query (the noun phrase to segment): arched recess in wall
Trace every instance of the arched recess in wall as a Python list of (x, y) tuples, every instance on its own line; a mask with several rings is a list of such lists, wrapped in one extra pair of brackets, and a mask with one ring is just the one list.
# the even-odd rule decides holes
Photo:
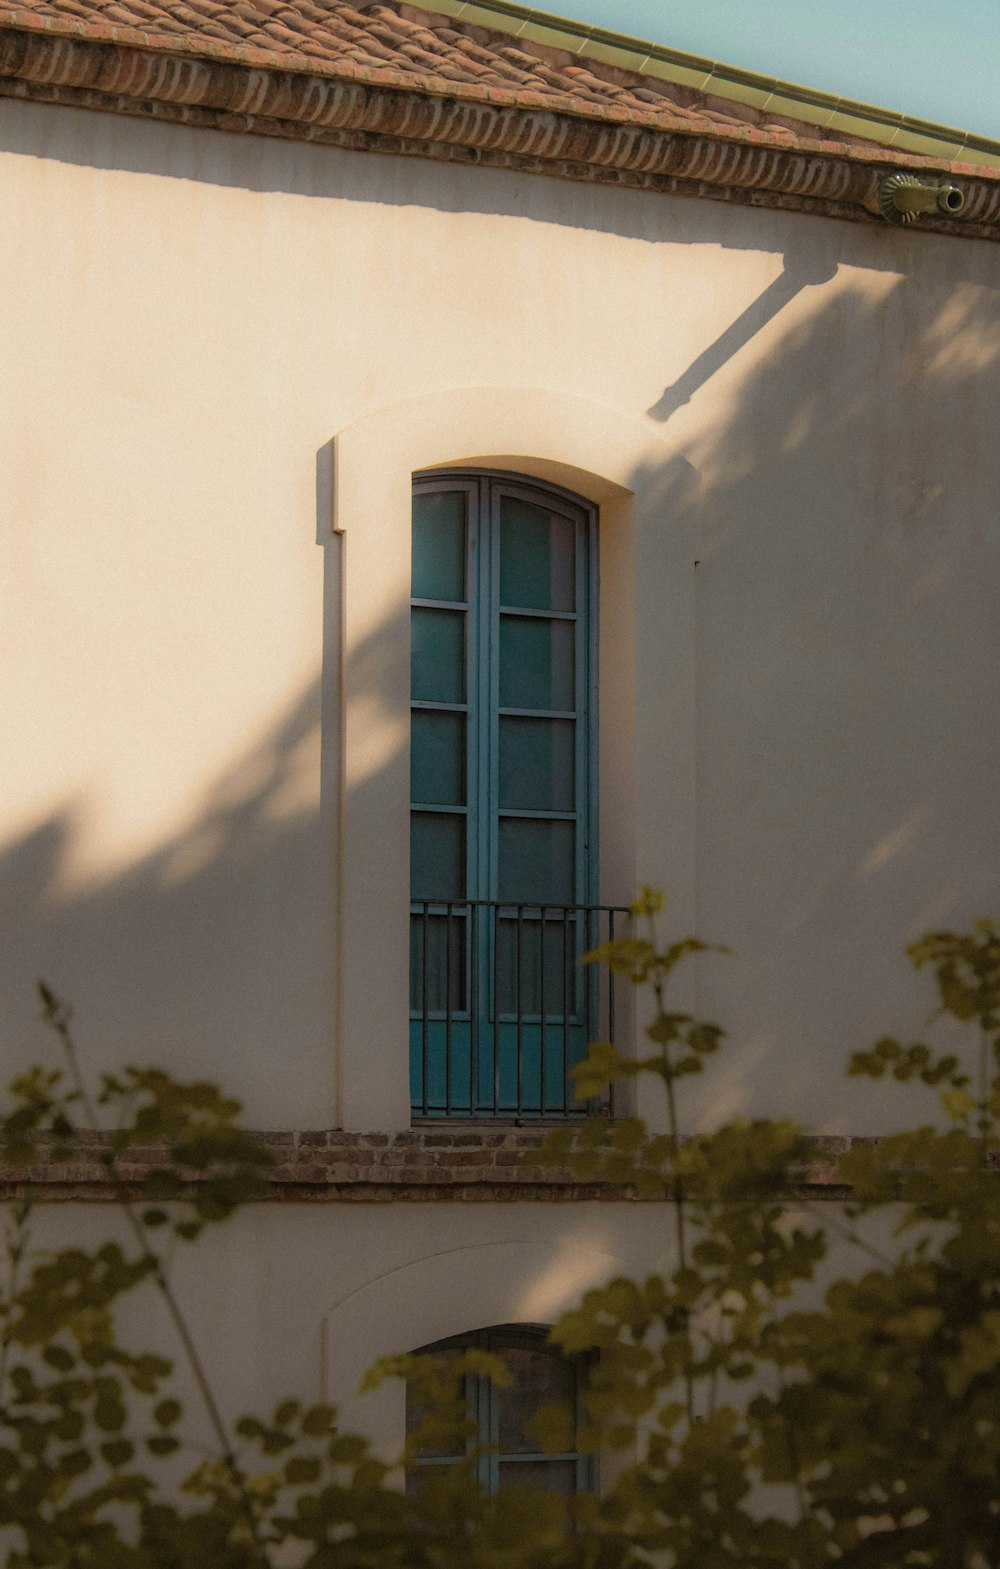
[(398, 1450), (403, 1432), (405, 1397), (402, 1385), (394, 1379), (369, 1395), (357, 1396), (359, 1369), (367, 1368), (379, 1357), (424, 1346), (499, 1323), (550, 1324), (585, 1292), (628, 1268), (624, 1259), (568, 1238), (555, 1250), (550, 1240), (474, 1244), (431, 1254), (385, 1273), (328, 1308), (322, 1323), (322, 1397), (337, 1404), (345, 1429), (357, 1424), (390, 1452)]
[[(665, 508), (671, 465), (683, 464), (651, 420), (561, 393), (519, 388), (465, 388), (423, 396), (373, 412), (342, 430), (333, 441), (332, 528), (320, 542), (340, 541), (339, 602), (330, 618), (339, 629), (341, 685), (335, 729), (325, 737), (328, 769), (339, 774), (337, 929), (338, 950), (336, 1096), (338, 1125), (351, 1129), (401, 1129), (410, 1125), (406, 1043), (408, 1004), (409, 603), (412, 476), (428, 469), (500, 469), (564, 487), (598, 506), (600, 515), (601, 897), (629, 897), (638, 877), (669, 879), (679, 920), (692, 905), (694, 841), (693, 544)], [(644, 813), (643, 775), (669, 776), (671, 813)], [(666, 726), (672, 736), (668, 757), (661, 742)]]

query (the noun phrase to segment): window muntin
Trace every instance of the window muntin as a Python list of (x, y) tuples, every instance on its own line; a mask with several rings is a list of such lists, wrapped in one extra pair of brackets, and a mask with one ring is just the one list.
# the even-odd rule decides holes
[(594, 510), (576, 498), (506, 475), (432, 475), (415, 482), (413, 509), (411, 747), (411, 1086), (414, 1111), (424, 1115), (553, 1114), (573, 1101), (566, 1074), (586, 1046), (589, 983), (576, 974), (576, 958), (589, 944), (586, 911), (596, 893), (595, 735), (596, 535)]
[[(468, 1417), (477, 1427), (471, 1445), (489, 1446), (489, 1452), (480, 1456), (478, 1464), (480, 1484), (492, 1495), (504, 1487), (528, 1484), (569, 1497), (594, 1485), (594, 1463), (575, 1448), (553, 1455), (543, 1453), (527, 1430), (532, 1417), (543, 1407), (561, 1403), (579, 1416), (584, 1361), (565, 1357), (547, 1341), (545, 1330), (515, 1325), (495, 1327), (421, 1347), (421, 1354), (444, 1356), (474, 1348), (490, 1351), (503, 1362), (512, 1378), (509, 1387), (499, 1387), (482, 1377), (466, 1377), (464, 1387)], [(443, 1446), (419, 1454), (417, 1466), (444, 1465), (461, 1453), (461, 1446)], [(419, 1430), (422, 1410), (408, 1392), (406, 1418), (408, 1436)]]

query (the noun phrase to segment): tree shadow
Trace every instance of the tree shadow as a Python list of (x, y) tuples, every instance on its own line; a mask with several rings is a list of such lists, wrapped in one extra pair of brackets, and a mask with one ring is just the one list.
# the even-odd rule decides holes
[[(834, 1132), (866, 1133), (914, 1116), (916, 1107), (873, 1104), (870, 1088), (843, 1083), (845, 1057), (888, 1031), (921, 1037), (934, 999), (906, 963), (903, 946), (929, 926), (958, 926), (997, 910), (995, 784), (1000, 756), (994, 677), (1000, 658), (1000, 530), (995, 500), (1000, 484), (1000, 448), (991, 436), (990, 411), (1000, 395), (1000, 330), (994, 289), (959, 283), (943, 265), (872, 286), (864, 276), (844, 279), (783, 330), (759, 300), (731, 329), (733, 346), (750, 352), (726, 365), (727, 333), (682, 376), (693, 402), (678, 445), (700, 480), (676, 468), (662, 500), (663, 528), (692, 524), (696, 534), (697, 879), (699, 935), (731, 945), (738, 959), (701, 961), (700, 1006), (730, 1026), (737, 1048), (693, 1096), (705, 1121), (736, 1111), (790, 1115)], [(773, 320), (766, 345), (749, 340), (755, 310)], [(779, 307), (787, 285), (766, 293)], [(730, 411), (722, 422), (710, 417), (720, 403)]]
[(163, 1058), (180, 1076), (221, 1076), (269, 1127), (301, 1120), (303, 1090), (311, 1085), (318, 1106), (329, 1102), (330, 1068), (329, 1001), (332, 848), (311, 771), (319, 749), (320, 683), (311, 681), (279, 721), (235, 759), (207, 790), (197, 820), (110, 878), (95, 877), (77, 889), (61, 875), (77, 829), (73, 802), (0, 854), (0, 923), (5, 934), (0, 961), (0, 986), (8, 1005), (6, 1029), (15, 1066), (37, 1057), (43, 1048), (32, 981), (41, 975), (74, 1005), (89, 1064), (94, 1071), (127, 1061)]
[[(934, 237), (869, 233), (803, 216), (780, 276), (695, 355), (653, 408), (654, 421), (668, 419), (676, 456), (651, 477), (664, 531), (690, 527), (696, 539), (696, 822), (699, 935), (731, 944), (739, 960), (702, 965), (701, 1006), (730, 1024), (738, 1045), (698, 1113), (781, 1111), (836, 1130), (871, 1131), (870, 1093), (843, 1091), (844, 1055), (887, 1029), (922, 1028), (923, 995), (902, 961), (901, 945), (929, 924), (966, 923), (995, 903), (996, 672), (1000, 450), (989, 417), (1000, 393), (1000, 339), (985, 247)], [(1, 975), (13, 1067), (40, 1053), (31, 982), (40, 973), (75, 1004), (96, 1066), (163, 1055), (178, 1073), (220, 1075), (245, 1099), (250, 1122), (274, 1127), (329, 1124), (333, 1116), (335, 843), (338, 817), (338, 607), (328, 590), (323, 667), (207, 791), (195, 821), (120, 871), (74, 890), (61, 875), (79, 827), (74, 800), (0, 852)], [(260, 151), (260, 191), (277, 176), (299, 194), (449, 207), (432, 166), (332, 157), (321, 175), (302, 149)], [(730, 213), (709, 203), (674, 202), (670, 240), (735, 246)], [(350, 653), (364, 671), (377, 725), (385, 669), (400, 657), (395, 619)], [(601, 212), (616, 231), (657, 238), (663, 206), (648, 195), (625, 193)], [(177, 171), (202, 133), (138, 126), (133, 167), (158, 172), (164, 137), (185, 137)], [(465, 170), (482, 210), (512, 211), (520, 177)], [(641, 780), (656, 812), (673, 811), (662, 770)], [(742, 233), (745, 247), (789, 232), (785, 221)], [(233, 183), (248, 173), (242, 140), (231, 138)], [(53, 156), (70, 156), (75, 143), (59, 119)], [(666, 729), (654, 741), (665, 759), (680, 742)], [(378, 790), (378, 769), (351, 787)]]

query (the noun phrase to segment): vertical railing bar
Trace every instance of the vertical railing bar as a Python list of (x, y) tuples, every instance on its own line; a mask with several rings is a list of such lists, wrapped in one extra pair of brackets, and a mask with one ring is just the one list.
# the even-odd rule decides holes
[[(608, 967), (608, 1038), (612, 1045), (616, 1045), (615, 992), (615, 972), (613, 966)], [(615, 909), (610, 909), (608, 913), (608, 939), (610, 944), (615, 941)], [(608, 1099), (608, 1113), (610, 1117), (614, 1117), (615, 1086), (613, 1082), (609, 1088)]]
[(499, 1009), (500, 996), (499, 979), (499, 930), (500, 922), (499, 905), (493, 906), (493, 920), (492, 943), (493, 952), (492, 975), (493, 1045), (493, 1112), (498, 1113), (500, 1106), (500, 1048)]
[[(500, 1114), (503, 1110), (503, 1020), (500, 967), (503, 911), (512, 941), (509, 957), (517, 972), (511, 977), (513, 1017), (508, 1016), (517, 1055), (514, 1094), (514, 1115), (574, 1114), (570, 1086), (574, 1020), (591, 1033), (604, 1031), (615, 1046), (621, 1033), (620, 991), (614, 971), (577, 975), (576, 948), (600, 945), (604, 931), (608, 942), (616, 942), (625, 907), (610, 905), (558, 905), (492, 900), (438, 900), (446, 951), (440, 973), (432, 963), (431, 946), (436, 901), (411, 901), (411, 914), (419, 922), (422, 946), (419, 961), (422, 1093), (415, 1103), (414, 1116)], [(559, 1030), (559, 1008), (549, 1015), (547, 930), (550, 912), (555, 926), (561, 922), (562, 963), (561, 1044), (563, 1090), (554, 1103), (548, 1102), (547, 1077), (550, 1025)], [(527, 1005), (538, 989), (539, 1104), (527, 1105), (527, 1021), (536, 1017)], [(460, 1046), (467, 1062), (470, 1083), (458, 1103), (455, 1096), (456, 1021), (467, 1017), (468, 1031)], [(493, 1030), (493, 1104), (484, 1091), (483, 1027)], [(525, 952), (526, 933), (531, 931), (540, 945), (535, 983)], [(435, 1106), (431, 1088), (432, 1068), (444, 1068), (445, 1083), (441, 1106)], [(438, 1060), (439, 1046), (431, 1036), (434, 1017), (444, 1008), (443, 1061)], [(491, 1027), (478, 1000), (481, 987), (494, 1006)], [(603, 1104), (606, 1116), (615, 1116), (617, 1096), (611, 1085)], [(483, 977), (487, 946), (492, 948), (492, 975)], [(453, 955), (457, 919), (462, 950)], [(481, 920), (494, 923), (483, 934)], [(434, 1008), (443, 984), (443, 1002)]]
[[(578, 963), (581, 1007), (584, 1041), (584, 1047), (588, 1046), (596, 1024), (599, 1034), (600, 1014), (600, 973), (594, 966), (583, 966)], [(594, 907), (587, 907), (577, 919), (583, 930), (584, 953), (595, 947), (600, 938), (600, 914)]]
[(421, 1022), (422, 1038), (422, 1079), (423, 1085), (422, 1110), (425, 1117), (429, 1114), (428, 1041), (428, 1014), (429, 1010), (428, 977), (429, 901), (423, 901), (421, 973), (422, 1018)]
[[(452, 899), (436, 901), (442, 917), (445, 955), (441, 974), (432, 966), (430, 953), (435, 901), (411, 901), (411, 918), (419, 920), (422, 946), (419, 961), (422, 1093), (415, 1103), (414, 1116), (502, 1113), (501, 922), (503, 910), (513, 943), (512, 1007), (516, 1008), (511, 1034), (517, 1043), (515, 1116), (560, 1113), (560, 1099), (548, 1104), (546, 1071), (549, 1042), (547, 925), (550, 911), (554, 928), (561, 922), (562, 967), (561, 1046), (563, 1080), (561, 1114), (574, 1115), (569, 1082), (573, 1044), (570, 1033), (581, 1005), (580, 1026), (600, 1034), (606, 1019), (607, 1037), (617, 1046), (620, 1033), (620, 988), (610, 965), (606, 976), (577, 975), (576, 948), (584, 937), (588, 949), (600, 944), (603, 930), (612, 944), (616, 940), (625, 907), (609, 905), (559, 905)], [(537, 965), (540, 1102), (526, 1111), (526, 1023), (528, 1019), (525, 934), (536, 931), (540, 946)], [(455, 1098), (456, 1019), (468, 1018), (467, 1042), (469, 1086), (460, 1103)], [(438, 1060), (439, 1046), (430, 1040), (435, 1001), (443, 978), (444, 1064)], [(483, 1028), (493, 1030), (493, 1103), (491, 1109), (484, 1082)], [(445, 1088), (442, 1107), (432, 1105), (431, 1067), (444, 1066)], [(492, 1027), (485, 1017), (479, 1001), (480, 987), (493, 1004)], [(614, 1117), (617, 1096), (611, 1085), (604, 1104), (606, 1115)], [(451, 954), (457, 919), (460, 923), (461, 954)], [(492, 949), (492, 975), (483, 976), (488, 947)], [(553, 1030), (559, 1030), (558, 1005), (552, 1015)], [(481, 920), (493, 925), (482, 932)]]
[(523, 1109), (523, 993), (522, 982), (523, 960), (523, 904), (517, 904), (516, 909), (516, 978), (517, 1038), (517, 1116), (521, 1117)]
[(452, 1115), (451, 1087), (452, 1035), (451, 957), (452, 917), (453, 901), (446, 902), (445, 950), (445, 1105), (446, 1117)]
[(571, 963), (567, 964), (568, 930), (568, 907), (562, 906), (562, 918), (563, 1004), (562, 1059), (562, 1110), (565, 1115), (568, 1111), (569, 1104), (568, 1089), (569, 1059), (569, 992)]
[(540, 1056), (540, 1112), (545, 1112), (546, 1026), (545, 954), (545, 934), (546, 908), (543, 904), (540, 908), (540, 922), (539, 929), (540, 935), (539, 976)]
[(478, 1046), (479, 1009), (478, 1002), (478, 945), (480, 938), (478, 927), (479, 907), (469, 902), (467, 909), (466, 929), (469, 946), (466, 973), (465, 1008), (469, 1016), (469, 1115), (475, 1115), (479, 1089), (478, 1067), (479, 1063)]

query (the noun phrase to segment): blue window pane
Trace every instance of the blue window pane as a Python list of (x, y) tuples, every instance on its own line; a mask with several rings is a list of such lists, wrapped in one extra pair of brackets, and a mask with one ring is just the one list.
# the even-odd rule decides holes
[(544, 1344), (537, 1347), (507, 1346), (500, 1351), (501, 1358), (511, 1378), (509, 1387), (497, 1387), (495, 1397), (498, 1410), (498, 1448), (502, 1456), (524, 1453), (538, 1455), (540, 1446), (537, 1438), (530, 1437), (526, 1430), (530, 1422), (543, 1407), (558, 1404), (573, 1407), (576, 1396), (576, 1371), (573, 1363)]
[(435, 493), (418, 493), (413, 497), (412, 595), (416, 598), (464, 601), (466, 597), (466, 493), (459, 491), (444, 491)]
[[(488, 1492), (527, 1485), (569, 1498), (583, 1486), (592, 1485), (591, 1469), (578, 1452), (576, 1434), (568, 1435), (568, 1447), (559, 1454), (543, 1455), (537, 1438), (531, 1438), (525, 1430), (538, 1413), (553, 1404), (575, 1409), (579, 1379), (576, 1361), (566, 1360), (541, 1343), (536, 1350), (530, 1343), (543, 1338), (497, 1328), (443, 1341), (421, 1348), (420, 1354), (430, 1354), (447, 1364), (452, 1355), (471, 1349), (488, 1351), (505, 1362), (513, 1382), (503, 1389), (474, 1374), (464, 1380), (465, 1411), (471, 1430), (471, 1443), (488, 1446), (495, 1452), (483, 1480)], [(438, 1446), (432, 1437), (418, 1448), (418, 1466), (408, 1479), (408, 1491), (419, 1496), (421, 1479), (433, 1475), (433, 1468), (466, 1446)], [(419, 1404), (412, 1383), (407, 1390), (406, 1432), (411, 1441), (421, 1438), (420, 1428), (430, 1412)], [(547, 1358), (562, 1364), (549, 1371), (540, 1364)]]
[(511, 496), (504, 496), (500, 503), (500, 603), (510, 606), (568, 611), (575, 610), (575, 558), (576, 526), (570, 518)]
[(576, 1490), (576, 1479), (577, 1463), (575, 1459), (538, 1459), (532, 1458), (521, 1461), (501, 1460), (498, 1466), (498, 1489), (503, 1490), (515, 1487), (526, 1486), (571, 1499)]
[(575, 803), (575, 721), (511, 717), (501, 717), (499, 723), (499, 780), (501, 809), (525, 809), (573, 811)]
[(411, 692), (414, 700), (461, 703), (465, 700), (465, 614), (461, 612), (414, 607), (411, 613)]
[[(432, 1408), (419, 1400), (414, 1384), (408, 1382), (406, 1386), (406, 1437), (414, 1439), (432, 1413)], [(419, 1454), (421, 1458), (447, 1458), (461, 1456), (467, 1450), (464, 1438), (445, 1438), (437, 1435), (420, 1445)], [(409, 1472), (407, 1479), (407, 1494), (412, 1497), (419, 1494), (420, 1472)], [(458, 1351), (433, 1347), (433, 1353), (445, 1366), (454, 1361)]]
[(455, 1013), (467, 1008), (465, 984), (466, 958), (466, 916), (456, 913), (431, 915), (422, 912), (411, 916), (410, 961), (410, 1010), (416, 1013)]
[[(581, 784), (590, 749), (588, 612), (593, 577), (588, 509), (517, 476), (454, 473), (417, 477), (412, 536), (412, 612), (410, 1077), (415, 1115), (564, 1115), (573, 1108), (568, 1071), (583, 1053), (597, 990), (578, 969), (578, 955), (592, 944), (588, 919), (576, 909), (588, 894), (589, 791)], [(541, 1458), (516, 1436), (518, 1413), (503, 1416), (507, 1441), (492, 1464)], [(490, 1396), (490, 1429), (495, 1438), (497, 1411)]]
[(466, 800), (466, 757), (465, 742), (466, 718), (464, 714), (429, 710), (413, 710), (411, 717), (411, 801), (431, 805), (464, 805)]
[(519, 903), (547, 901), (556, 904), (574, 903), (575, 883), (574, 868), (575, 824), (562, 820), (535, 820), (511, 818), (499, 820), (499, 899)]
[(521, 920), (499, 913), (496, 927), (496, 998), (501, 1016), (539, 1019), (543, 1013), (548, 1022), (573, 1021), (577, 1011), (577, 993), (580, 977), (578, 958), (588, 945), (575, 915), (546, 911), (544, 921), (539, 913), (529, 911)]
[(521, 617), (505, 614), (500, 617), (499, 644), (499, 698), (501, 706), (517, 708), (571, 710), (575, 708), (575, 683), (574, 679), (576, 626), (574, 622)]
[(416, 900), (436, 900), (459, 899), (465, 896), (465, 852), (466, 818), (458, 815), (415, 812), (411, 814), (411, 899)]

